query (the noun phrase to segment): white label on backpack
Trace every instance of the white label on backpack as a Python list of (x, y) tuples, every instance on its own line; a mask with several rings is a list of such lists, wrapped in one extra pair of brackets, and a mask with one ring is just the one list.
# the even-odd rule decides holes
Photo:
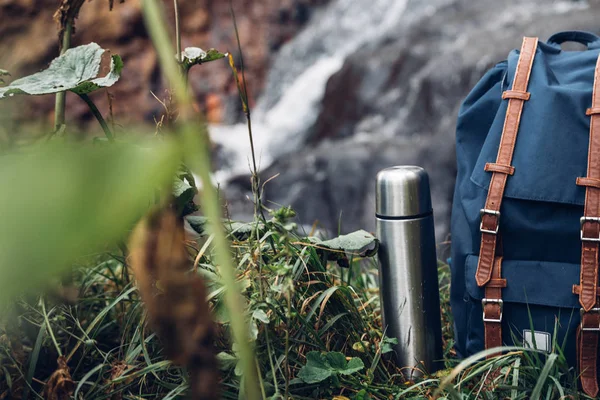
[(543, 332), (537, 331), (533, 332), (530, 330), (523, 330), (523, 339), (525, 347), (534, 348), (544, 351), (549, 352), (551, 351), (551, 334), (547, 332)]

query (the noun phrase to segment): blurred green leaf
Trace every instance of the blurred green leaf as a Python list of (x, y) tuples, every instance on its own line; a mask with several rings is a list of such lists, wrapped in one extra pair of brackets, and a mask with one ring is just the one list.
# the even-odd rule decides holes
[(1, 78), (3, 76), (10, 76), (10, 73), (7, 71), (3, 69), (0, 69), (0, 84), (1, 85), (5, 84), (5, 82), (3, 78)]
[[(265, 234), (266, 229), (265, 224), (257, 221), (251, 222), (244, 222), (225, 220), (223, 220), (227, 233), (237, 240), (247, 240), (252, 233), (256, 233), (258, 228), (259, 235)], [(195, 232), (201, 235), (207, 235), (208, 219), (204, 216), (197, 216), (187, 215), (185, 218)]]
[(233, 368), (237, 365), (238, 360), (235, 356), (225, 352), (221, 352), (217, 354), (217, 360), (219, 364), (219, 369), (224, 370), (222, 371), (227, 371)]
[(173, 193), (175, 205), (176, 210), (179, 215), (186, 215), (196, 211), (197, 208), (193, 201), (195, 196), (198, 192), (196, 187), (190, 185), (186, 178), (175, 177), (173, 184)]
[(98, 77), (103, 54), (106, 50), (101, 48), (97, 43), (92, 43), (80, 46), (68, 50), (62, 55), (53, 60), (48, 68), (42, 71), (16, 80), (4, 87), (0, 88), (0, 98), (11, 96), (15, 94), (25, 94), (36, 95), (51, 94), (68, 90), (81, 94), (87, 94), (101, 87), (109, 87), (118, 81), (123, 65), (121, 58), (117, 55), (112, 55), (109, 73), (103, 77)]
[(54, 142), (0, 157), (0, 248), (0, 302), (29, 289), (41, 286), (47, 280), (83, 257), (99, 252), (126, 236), (137, 220), (152, 206), (157, 190), (166, 191), (177, 169), (179, 154), (174, 143), (164, 142), (135, 146), (121, 143), (110, 146), (77, 145)]

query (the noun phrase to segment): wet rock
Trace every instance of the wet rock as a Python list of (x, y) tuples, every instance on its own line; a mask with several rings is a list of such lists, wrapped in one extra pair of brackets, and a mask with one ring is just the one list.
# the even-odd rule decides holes
[[(552, 2), (537, 0), (500, 2), (493, 0), (457, 0), (422, 2), (415, 0), (408, 3), (402, 23), (396, 25), (377, 40), (360, 47), (346, 58), (342, 68), (329, 79), (315, 124), (311, 127), (302, 148), (280, 157), (262, 173), (263, 181), (278, 174), (266, 187), (265, 198), (273, 204), (290, 205), (297, 210), (300, 221), (309, 225), (314, 221), (333, 232), (337, 231), (340, 219), (343, 233), (358, 229), (375, 230), (374, 186), (377, 170), (396, 165), (420, 165), (430, 173), (437, 239), (442, 240), (448, 236), (450, 211), (455, 177), (454, 130), (460, 102), (489, 67), (505, 58), (510, 50), (520, 47), (522, 36), (539, 36), (543, 41), (556, 31), (579, 29), (598, 33), (597, 18), (600, 14), (600, 5), (575, 1)], [(246, 203), (236, 202), (232, 208), (247, 214), (249, 209)], [(274, 88), (262, 101), (276, 102), (278, 94)], [(301, 53), (299, 49), (288, 49), (285, 54)], [(311, 24), (306, 29), (322, 29)], [(290, 77), (279, 76), (284, 81)], [(290, 64), (299, 61), (292, 58)]]
[[(161, 113), (163, 107), (153, 98), (151, 91), (162, 99), (165, 87), (151, 43), (144, 25), (140, 1), (128, 0), (123, 3), (116, 1), (111, 12), (107, 0), (94, 0), (84, 3), (77, 21), (73, 46), (95, 41), (101, 46), (121, 55), (125, 64), (121, 81), (110, 89), (114, 116), (120, 124), (145, 121), (152, 123), (154, 115)], [(292, 1), (282, 5), (279, 0), (252, 1), (246, 0), (233, 0), (245, 57), (246, 75), (252, 100), (261, 94), (265, 75), (273, 56), (270, 41), (276, 40), (282, 44), (291, 39), (305, 24), (311, 11), (327, 0), (304, 0)], [(0, 28), (0, 67), (10, 71), (14, 79), (42, 69), (58, 54), (58, 37), (56, 23), (51, 19), (58, 3), (54, 0), (2, 0), (0, 4), (1, 23)], [(238, 53), (228, 0), (180, 0), (180, 9), (183, 47), (217, 48), (221, 51)], [(201, 106), (209, 110), (211, 121), (231, 119), (231, 110), (225, 107), (233, 100), (240, 101), (227, 60), (208, 64), (191, 70), (190, 82)], [(26, 122), (41, 116), (50, 124), (54, 101), (51, 96), (25, 100), (14, 117), (21, 122)], [(80, 105), (75, 96), (68, 106), (67, 120), (73, 122), (84, 122), (92, 119), (84, 103)], [(106, 93), (93, 93), (93, 99), (104, 114), (108, 113), (109, 103)], [(292, 19), (284, 24), (276, 22), (280, 8), (288, 10)], [(167, 19), (173, 25), (172, 2), (165, 2)], [(302, 16), (296, 17), (299, 7), (304, 10)], [(240, 118), (242, 114), (236, 113), (232, 118)], [(214, 107), (224, 107), (220, 111)]]

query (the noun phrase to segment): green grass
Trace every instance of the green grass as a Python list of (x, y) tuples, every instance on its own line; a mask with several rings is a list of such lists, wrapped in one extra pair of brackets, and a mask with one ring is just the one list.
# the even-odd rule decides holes
[[(575, 375), (559, 352), (546, 356), (532, 350), (513, 348), (505, 354), (489, 360), (474, 358), (462, 361), (452, 359), (452, 323), (448, 305), (449, 287), (449, 267), (439, 264), (446, 369), (415, 382), (407, 382), (390, 359), (382, 329), (376, 264), (373, 259), (351, 258), (348, 269), (327, 261), (328, 255), (296, 232), (295, 225), (288, 221), (289, 209), (283, 209), (265, 223), (228, 224), (237, 279), (248, 305), (244, 316), (251, 327), (262, 394), (267, 398), (322, 399), (340, 396), (355, 399), (433, 398), (464, 399), (471, 398), (494, 399), (500, 398), (531, 399), (586, 398), (574, 390)], [(76, 398), (98, 399), (182, 398), (187, 389), (186, 373), (163, 358), (161, 342), (145, 324), (145, 314), (122, 253), (98, 257), (95, 263), (77, 269), (75, 279), (79, 298), (71, 304), (52, 294), (18, 300), (2, 313), (0, 333), (0, 398), (40, 399), (45, 382), (55, 370), (57, 357), (66, 355), (74, 382)], [(209, 235), (187, 242), (191, 260), (200, 252), (197, 272), (205, 278), (218, 334), (215, 345), (219, 353), (222, 399), (238, 399), (241, 384), (237, 353), (231, 344), (230, 317), (223, 303), (224, 288), (213, 255)], [(364, 368), (348, 374), (333, 373), (317, 382), (305, 383), (300, 377), (310, 352), (329, 354), (342, 353), (347, 359), (358, 358)]]

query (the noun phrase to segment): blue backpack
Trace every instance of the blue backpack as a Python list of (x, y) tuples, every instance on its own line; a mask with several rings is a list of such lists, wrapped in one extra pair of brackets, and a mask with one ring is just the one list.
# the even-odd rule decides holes
[[(554, 35), (545, 43), (533, 38), (524, 38), (521, 50), (511, 51), (507, 60), (499, 63), (486, 73), (464, 101), (459, 112), (456, 135), (457, 177), (451, 219), (452, 259), (451, 305), (455, 323), (456, 352), (463, 358), (485, 349), (508, 345), (528, 346), (547, 351), (562, 347), (569, 363), (578, 368), (583, 389), (590, 397), (598, 395), (597, 368), (600, 310), (598, 279), (598, 250), (600, 239), (600, 37), (586, 32), (562, 32)], [(560, 44), (568, 41), (580, 42), (588, 47), (582, 51), (562, 51)]]

